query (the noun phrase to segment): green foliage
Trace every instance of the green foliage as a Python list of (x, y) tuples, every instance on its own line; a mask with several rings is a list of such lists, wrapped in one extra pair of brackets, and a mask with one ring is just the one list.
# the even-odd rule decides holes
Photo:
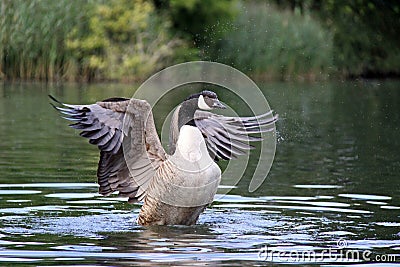
[(152, 2), (141, 0), (121, 0), (103, 1), (99, 0), (75, 1), (63, 0), (57, 1), (49, 0), (35, 1), (21, 0), (11, 1), (3, 0), (0, 5), (0, 78), (44, 79), (48, 80), (63, 79), (73, 80), (114, 79), (124, 80), (141, 79), (160, 69), (177, 62), (197, 58), (197, 51), (188, 46), (186, 42), (171, 35), (170, 30), (171, 24), (166, 17), (156, 14)]
[(123, 79), (127, 80), (146, 77), (152, 73), (171, 64), (175, 59), (174, 54), (176, 49), (182, 49), (186, 44), (181, 40), (171, 37), (169, 33), (170, 23), (162, 17), (156, 15), (152, 3), (148, 1), (138, 0), (112, 0), (101, 4), (97, 4), (93, 6), (89, 15), (87, 25), (80, 25), (72, 31), (67, 40), (67, 47), (72, 51), (76, 51), (80, 69), (90, 78)]
[(311, 12), (320, 18), (324, 24), (334, 35), (334, 62), (339, 71), (346, 76), (370, 76), (375, 77), (391, 75), (400, 75), (400, 1), (396, 0), (387, 0), (383, 1), (377, 0), (322, 1), (318, 0), (274, 0), (280, 7), (286, 9), (288, 8), (294, 11), (299, 10), (302, 12)]
[[(341, 5), (334, 1), (328, 1), (321, 7), (320, 14), (327, 24), (332, 20), (331, 28), (334, 33), (335, 57), (335, 65), (347, 76), (375, 75), (400, 74), (400, 36), (398, 30), (400, 27), (400, 2), (396, 1), (385, 1), (353, 0)], [(329, 21), (325, 19), (329, 17)]]
[(192, 39), (197, 45), (197, 47), (202, 44), (204, 39), (207, 38), (211, 31), (218, 32), (222, 32), (224, 30), (220, 28), (232, 21), (237, 13), (238, 0), (217, 0), (219, 1), (211, 0), (153, 0), (158, 7), (167, 14), (171, 21), (174, 29), (179, 33)]
[[(316, 0), (276, 0), (272, 1), (252, 0), (87, 0), (78, 1), (63, 0), (0, 0), (0, 79), (81, 80), (122, 80), (143, 79), (156, 71), (172, 64), (201, 58), (229, 64), (255, 76), (272, 79), (321, 78), (337, 71), (347, 77), (391, 74), (400, 75), (400, 2), (396, 0), (381, 1), (377, 0), (322, 1)], [(275, 2), (280, 9), (270, 6), (268, 2)]]
[(234, 22), (233, 30), (225, 34), (223, 38), (216, 42), (210, 42), (206, 47), (205, 52), (209, 59), (214, 59), (226, 63), (254, 76), (270, 79), (313, 79), (320, 78), (325, 74), (332, 72), (332, 39), (329, 33), (321, 27), (319, 23), (308, 16), (279, 11), (264, 3), (248, 2)]

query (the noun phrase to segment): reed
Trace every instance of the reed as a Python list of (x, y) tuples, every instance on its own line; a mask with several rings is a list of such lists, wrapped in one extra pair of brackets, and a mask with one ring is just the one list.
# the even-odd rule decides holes
[(57, 1), (49, 0), (34, 1), (18, 0), (2, 0), (0, 6), (0, 72), (4, 78), (13, 79), (54, 80), (63, 77), (67, 72), (68, 63), (71, 59), (71, 55), (66, 48), (64, 41), (66, 36), (79, 21), (82, 16), (88, 1), (77, 1), (61, 0)]
[(220, 41), (210, 41), (204, 51), (208, 58), (229, 64), (253, 76), (264, 79), (298, 80), (305, 79), (312, 80), (325, 78), (334, 71), (333, 62), (333, 43), (331, 34), (324, 29), (318, 21), (314, 20), (311, 16), (296, 14), (292, 12), (279, 10), (266, 3), (250, 1), (245, 3), (230, 29)]

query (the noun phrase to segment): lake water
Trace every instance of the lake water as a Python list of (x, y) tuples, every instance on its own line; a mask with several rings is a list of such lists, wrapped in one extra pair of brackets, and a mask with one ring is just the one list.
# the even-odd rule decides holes
[[(92, 266), (260, 266), (291, 263), (308, 264), (356, 264), (400, 262), (400, 81), (349, 82), (305, 84), (271, 83), (260, 86), (272, 107), (282, 118), (277, 124), (278, 140), (275, 159), (267, 179), (257, 191), (249, 194), (248, 189), (251, 166), (242, 180), (228, 195), (218, 199), (201, 217), (197, 225), (189, 227), (168, 226), (144, 228), (136, 224), (140, 205), (127, 203), (116, 195), (104, 197), (97, 193), (96, 176), (98, 150), (67, 125), (48, 103), (47, 93), (67, 103), (90, 103), (113, 96), (132, 96), (134, 86), (115, 84), (82, 85), (2, 84), (0, 88), (0, 265), (54, 266), (59, 265)], [(168, 99), (154, 112), (158, 125), (183, 96)], [(235, 100), (221, 93), (219, 98), (235, 107)], [(246, 111), (238, 107), (238, 113), (244, 116)]]

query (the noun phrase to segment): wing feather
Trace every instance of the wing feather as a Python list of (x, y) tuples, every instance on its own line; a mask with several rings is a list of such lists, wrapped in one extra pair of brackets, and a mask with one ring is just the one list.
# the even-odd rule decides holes
[[(104, 195), (108, 195), (114, 192), (118, 191), (120, 195), (129, 197), (129, 202), (134, 202), (141, 199), (145, 196), (146, 190), (156, 170), (165, 159), (165, 153), (156, 131), (150, 105), (145, 101), (136, 99), (116, 98), (112, 98), (89, 105), (73, 105), (61, 103), (53, 97), (49, 96), (55, 103), (51, 105), (60, 112), (64, 118), (75, 123), (68, 126), (81, 131), (80, 136), (84, 137), (89, 139), (89, 143), (97, 145), (100, 150), (100, 158), (97, 172), (98, 182), (100, 186), (99, 192)], [(127, 160), (124, 156), (124, 151), (127, 156)], [(126, 120), (124, 125), (124, 117)]]
[(250, 142), (261, 141), (261, 137), (252, 135), (254, 134), (258, 135), (265, 132), (274, 131), (274, 123), (278, 120), (278, 115), (273, 115), (273, 110), (257, 116), (247, 117), (227, 117), (204, 111), (197, 110), (195, 114), (195, 123), (202, 133), (206, 141), (209, 152), (212, 157), (216, 155), (219, 159), (229, 160), (243, 154), (254, 147), (248, 143)]
[(143, 100), (131, 99), (131, 100), (126, 112), (125, 121), (123, 132), (129, 137), (125, 139), (123, 143), (125, 154), (125, 158), (129, 167), (130, 172), (135, 182), (139, 187), (135, 196), (131, 198), (133, 200), (141, 200), (145, 195), (145, 193), (151, 179), (161, 164), (166, 158), (166, 154), (162, 146), (157, 133), (151, 108), (148, 102)]

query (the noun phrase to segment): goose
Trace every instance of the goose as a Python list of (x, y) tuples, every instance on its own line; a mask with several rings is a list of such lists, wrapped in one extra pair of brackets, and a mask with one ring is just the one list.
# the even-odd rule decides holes
[(212, 202), (221, 180), (221, 171), (216, 162), (220, 160), (231, 160), (253, 148), (248, 142), (262, 141), (261, 137), (252, 135), (273, 130), (278, 117), (271, 111), (261, 115), (249, 117), (228, 117), (209, 112), (215, 109), (222, 109), (226, 108), (219, 100), (215, 92), (205, 90), (189, 96), (174, 110), (171, 120), (169, 146), (168, 154), (161, 144), (154, 122), (151, 105), (145, 100), (115, 97), (87, 105), (74, 105), (62, 103), (50, 95), (51, 104), (65, 119), (74, 122), (68, 126), (81, 131), (80, 136), (88, 138), (90, 144), (97, 145), (100, 151), (100, 158), (97, 171), (97, 179), (99, 186), (99, 194), (107, 196), (115, 192), (124, 197), (128, 197), (128, 203), (143, 202), (137, 221), (142, 226), (159, 225), (195, 225), (200, 215)]

